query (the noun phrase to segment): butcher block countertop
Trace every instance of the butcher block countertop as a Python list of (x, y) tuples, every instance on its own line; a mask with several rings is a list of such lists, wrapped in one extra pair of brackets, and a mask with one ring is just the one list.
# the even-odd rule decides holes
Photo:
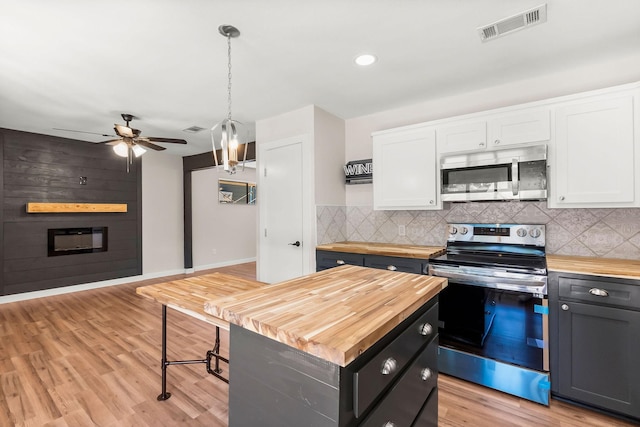
[(636, 260), (612, 259), (606, 258), (550, 255), (546, 255), (548, 271), (573, 273), (632, 279), (636, 279), (640, 280), (640, 261)]
[(205, 302), (212, 299), (226, 296), (245, 291), (259, 288), (267, 285), (264, 283), (245, 279), (221, 273), (214, 273), (180, 279), (148, 286), (138, 287), (136, 293), (191, 316), (228, 330), (229, 326), (228, 322), (210, 315), (204, 311)]
[(440, 292), (447, 284), (447, 280), (439, 277), (387, 271), (356, 266), (345, 265), (276, 284), (208, 301), (204, 310), (211, 315), (341, 366), (345, 366)]
[(426, 259), (438, 256), (445, 253), (445, 247), (407, 245), (384, 243), (354, 242), (346, 241), (338, 242), (320, 245), (315, 248), (318, 250), (352, 253), (377, 255), (421, 259)]

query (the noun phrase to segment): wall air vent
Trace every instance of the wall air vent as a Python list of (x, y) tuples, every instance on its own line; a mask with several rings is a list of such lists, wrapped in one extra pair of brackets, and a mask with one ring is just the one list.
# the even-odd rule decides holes
[(477, 28), (482, 41), (485, 42), (525, 28), (537, 24), (545, 22), (547, 18), (546, 9), (546, 4), (542, 4), (542, 5), (515, 15), (509, 17), (488, 25)]

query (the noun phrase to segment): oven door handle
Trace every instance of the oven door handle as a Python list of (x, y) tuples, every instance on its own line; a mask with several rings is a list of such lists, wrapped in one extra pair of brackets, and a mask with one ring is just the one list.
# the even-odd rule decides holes
[(513, 196), (517, 196), (519, 192), (519, 176), (518, 178), (519, 170), (519, 163), (517, 158), (513, 158), (512, 161), (511, 170), (512, 168), (512, 190)]
[(444, 266), (436, 266), (429, 264), (429, 275), (447, 278), (452, 282), (474, 286), (505, 290), (520, 292), (536, 295), (547, 295), (547, 276), (529, 275), (525, 277), (518, 277), (514, 274), (490, 275), (477, 274), (466, 272), (460, 272), (456, 267), (452, 268)]

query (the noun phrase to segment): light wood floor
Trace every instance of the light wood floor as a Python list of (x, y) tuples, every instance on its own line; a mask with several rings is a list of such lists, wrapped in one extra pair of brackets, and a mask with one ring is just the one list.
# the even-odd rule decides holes
[[(160, 402), (155, 399), (160, 391), (161, 306), (135, 294), (136, 287), (168, 280), (167, 278), (0, 305), (0, 426), (68, 427), (85, 426), (227, 426), (228, 386), (206, 373), (204, 365), (169, 366), (168, 371), (168, 389), (173, 395), (168, 401)], [(554, 400), (549, 408), (442, 375), (439, 381), (439, 425), (447, 426), (631, 426), (631, 424)], [(209, 348), (213, 335), (212, 326), (169, 309), (168, 336), (168, 359), (202, 359)], [(255, 278), (255, 262), (214, 270), (249, 278)], [(224, 353), (228, 342), (223, 335)]]

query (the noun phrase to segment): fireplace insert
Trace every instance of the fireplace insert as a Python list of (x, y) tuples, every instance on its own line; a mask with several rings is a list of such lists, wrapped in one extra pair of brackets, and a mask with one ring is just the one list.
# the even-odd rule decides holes
[(48, 229), (48, 256), (54, 256), (86, 253), (101, 252), (106, 251), (108, 247), (108, 227), (88, 227), (84, 228), (74, 228)]

